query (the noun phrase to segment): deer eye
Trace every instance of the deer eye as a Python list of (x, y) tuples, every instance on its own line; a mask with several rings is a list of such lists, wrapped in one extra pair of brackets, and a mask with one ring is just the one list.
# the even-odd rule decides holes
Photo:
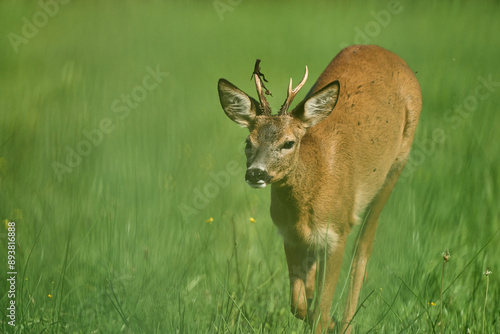
[(287, 149), (287, 150), (292, 148), (294, 146), (295, 142), (293, 141), (287, 141), (282, 147), (282, 149)]

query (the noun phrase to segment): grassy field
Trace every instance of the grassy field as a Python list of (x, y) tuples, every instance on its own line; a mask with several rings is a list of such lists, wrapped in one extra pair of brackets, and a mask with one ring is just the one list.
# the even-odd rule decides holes
[[(287, 269), (281, 240), (269, 216), (269, 189), (258, 191), (245, 185), (243, 145), (247, 132), (228, 121), (219, 104), (216, 85), (221, 76), (253, 95), (254, 87), (249, 78), (258, 57), (275, 97), (269, 101), (274, 110), (283, 102), (289, 76), (297, 81), (308, 64), (311, 79), (305, 91), (344, 44), (379, 44), (401, 55), (417, 74), (423, 93), (423, 109), (410, 162), (382, 215), (358, 311), (354, 320), (355, 333), (442, 333), (500, 333), (500, 234), (500, 133), (500, 83), (498, 38), (500, 7), (496, 1), (466, 2), (375, 1), (371, 2), (321, 1), (309, 5), (299, 1), (232, 1), (166, 2), (153, 1), (73, 1), (66, 4), (0, 1), (0, 218), (1, 308), (0, 331), (14, 333), (307, 333), (309, 328), (290, 314)], [(15, 298), (9, 297), (7, 257), (8, 235), (6, 220), (16, 222)], [(332, 309), (335, 318), (342, 318), (347, 274), (357, 229), (353, 230)], [(15, 328), (8, 324), (10, 300), (16, 300)], [(442, 254), (448, 248), (452, 259), (443, 266)], [(487, 277), (483, 274), (488, 266), (493, 273)]]

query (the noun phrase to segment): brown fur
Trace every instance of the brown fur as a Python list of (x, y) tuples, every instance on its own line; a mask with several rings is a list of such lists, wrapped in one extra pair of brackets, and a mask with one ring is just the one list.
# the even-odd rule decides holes
[[(318, 321), (317, 332), (333, 329), (334, 323), (330, 319), (329, 311), (337, 283), (347, 236), (361, 215), (365, 216), (350, 275), (351, 282), (343, 318), (343, 329), (347, 329), (356, 309), (367, 262), (370, 256), (378, 218), (407, 160), (421, 109), (421, 93), (416, 77), (403, 60), (393, 53), (376, 46), (351, 46), (341, 51), (326, 68), (304, 100), (289, 115), (249, 117), (248, 125), (252, 147), (247, 153), (249, 167), (255, 159), (263, 159), (271, 178), (271, 217), (283, 236), (288, 264), (292, 296), (291, 308), (294, 315), (312, 324)], [(307, 100), (336, 79), (340, 84), (340, 91), (336, 105), (327, 118), (308, 128), (300, 120)], [(280, 148), (283, 141), (297, 140), (292, 152), (284, 154)], [(316, 273), (318, 273), (318, 297), (312, 306), (308, 303), (314, 296)], [(257, 112), (256, 101), (252, 99), (252, 106)], [(223, 107), (227, 104), (221, 96)], [(234, 117), (230, 111), (226, 111), (230, 117)]]

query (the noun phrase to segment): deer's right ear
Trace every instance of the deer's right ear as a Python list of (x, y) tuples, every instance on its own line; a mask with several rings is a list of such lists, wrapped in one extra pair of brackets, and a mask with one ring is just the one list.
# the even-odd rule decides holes
[(251, 126), (256, 116), (260, 114), (260, 108), (258, 102), (239, 89), (228, 81), (221, 78), (218, 83), (218, 89), (220, 102), (224, 111), (229, 118), (241, 126), (247, 128)]

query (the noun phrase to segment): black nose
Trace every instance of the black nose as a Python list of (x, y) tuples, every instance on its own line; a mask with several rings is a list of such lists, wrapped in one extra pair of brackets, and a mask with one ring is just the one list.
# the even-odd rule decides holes
[(248, 169), (246, 173), (245, 178), (247, 182), (255, 184), (260, 182), (258, 181), (261, 181), (268, 182), (271, 178), (269, 174), (265, 171), (261, 169), (257, 168), (250, 168), (252, 169)]

